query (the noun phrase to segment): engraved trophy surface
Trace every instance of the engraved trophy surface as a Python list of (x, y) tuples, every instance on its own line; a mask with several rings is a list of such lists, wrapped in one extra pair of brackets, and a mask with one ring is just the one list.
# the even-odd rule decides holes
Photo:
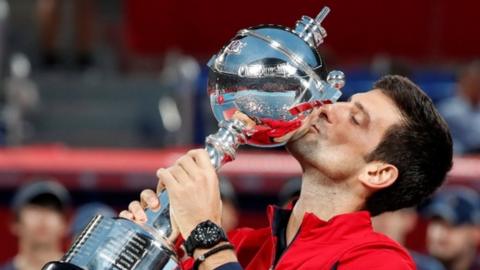
[[(344, 74), (339, 71), (332, 71), (327, 76), (325, 66), (316, 49), (327, 35), (321, 23), (330, 10), (326, 7), (313, 19), (304, 15), (297, 23), (295, 29), (274, 25), (266, 25), (240, 30), (234, 38), (209, 61), (208, 93), (214, 115), (219, 122), (220, 131), (206, 138), (206, 149), (214, 166), (217, 170), (225, 163), (235, 159), (235, 152), (239, 145), (246, 144), (262, 147), (272, 147), (284, 145), (294, 135), (313, 108), (322, 104), (335, 102), (341, 95), (340, 89), (344, 84)], [(125, 270), (163, 269), (167, 270), (180, 269), (173, 245), (179, 233), (171, 229), (168, 194), (163, 191), (159, 196), (162, 209), (157, 211), (147, 210), (147, 223), (140, 224), (121, 218), (106, 218), (100, 215), (92, 219), (61, 260), (44, 265), (44, 270), (68, 269), (87, 270), (102, 270), (106, 269)]]

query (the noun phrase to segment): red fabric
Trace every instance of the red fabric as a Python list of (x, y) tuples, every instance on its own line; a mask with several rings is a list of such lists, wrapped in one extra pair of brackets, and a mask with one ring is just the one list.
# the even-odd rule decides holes
[[(364, 211), (347, 214), (339, 215), (326, 222), (319, 219), (314, 215), (310, 213), (305, 214), (300, 230), (296, 238), (284, 252), (274, 269), (278, 270), (297, 269), (321, 269), (330, 270), (337, 262), (339, 270), (385, 269), (394, 270), (402, 270), (415, 269), (414, 263), (407, 251), (401, 246), (385, 236), (374, 232), (372, 228), (369, 213)], [(266, 270), (271, 268), (274, 259), (277, 239), (273, 237), (271, 227), (257, 230), (247, 229), (240, 229), (230, 234), (229, 239), (235, 247), (237, 256), (242, 266), (247, 270)], [(273, 206), (268, 210), (271, 223), (273, 218)], [(184, 265), (185, 269), (190, 269), (192, 261), (187, 261)]]
[(255, 132), (251, 136), (251, 141), (255, 143), (262, 144), (271, 144), (273, 139), (281, 137), (294, 130), (301, 126), (301, 119), (296, 119), (288, 121), (284, 121), (276, 120), (268, 118), (262, 118), (261, 121), (264, 124), (255, 126)]

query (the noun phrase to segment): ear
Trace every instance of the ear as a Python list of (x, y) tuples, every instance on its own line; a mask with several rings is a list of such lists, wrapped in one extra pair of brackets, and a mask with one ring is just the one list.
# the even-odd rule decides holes
[(391, 185), (395, 182), (398, 177), (398, 169), (394, 165), (383, 162), (378, 161), (374, 161), (367, 164), (361, 172), (359, 176), (359, 180), (368, 188), (376, 190), (385, 188)]

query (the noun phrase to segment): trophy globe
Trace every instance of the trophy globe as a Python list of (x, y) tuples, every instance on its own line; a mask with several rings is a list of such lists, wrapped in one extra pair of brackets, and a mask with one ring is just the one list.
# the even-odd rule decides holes
[(341, 95), (340, 88), (344, 87), (344, 74), (339, 71), (332, 71), (327, 76), (325, 64), (316, 48), (321, 44), (326, 36), (326, 31), (320, 24), (329, 12), (329, 8), (325, 7), (315, 19), (305, 16), (297, 22), (295, 29), (285, 27), (277, 25), (263, 25), (246, 29), (240, 30), (234, 38), (215, 55), (211, 59), (208, 64), (209, 70), (207, 89), (214, 115), (222, 127), (222, 121), (242, 120), (249, 119), (253, 124), (245, 130), (246, 144), (262, 147), (274, 147), (284, 145), (290, 136), (301, 124), (301, 120), (305, 118), (312, 108), (327, 103), (335, 102)]

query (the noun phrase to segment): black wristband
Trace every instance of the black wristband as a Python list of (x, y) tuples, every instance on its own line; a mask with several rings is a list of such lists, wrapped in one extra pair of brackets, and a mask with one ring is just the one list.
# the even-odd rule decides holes
[(201, 255), (194, 261), (193, 270), (198, 270), (198, 268), (202, 262), (203, 262), (210, 256), (224, 250), (231, 249), (229, 250), (234, 250), (234, 246), (229, 243), (228, 244), (224, 244), (211, 249), (205, 253)]

